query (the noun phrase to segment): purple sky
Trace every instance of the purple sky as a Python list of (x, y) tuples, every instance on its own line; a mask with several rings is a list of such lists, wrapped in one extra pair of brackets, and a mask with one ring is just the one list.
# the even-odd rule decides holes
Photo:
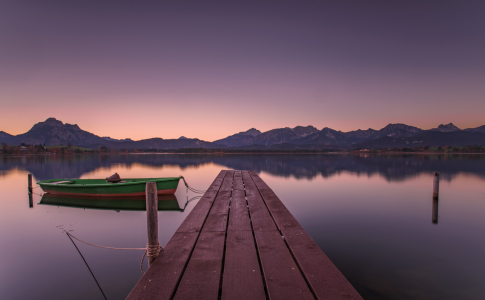
[(344, 131), (372, 128), (379, 129), (390, 123), (404, 123), (427, 129), (449, 121), (462, 128), (485, 125), (485, 1), (306, 1), (213, 1), (178, 1), (174, 4), (157, 4), (141, 1), (12, 1), (0, 2), (0, 130), (13, 134), (24, 133), (35, 123), (53, 117), (99, 135), (138, 139), (154, 137), (177, 138), (182, 135), (211, 141), (253, 127), (263, 131), (275, 128), (300, 125), (313, 125), (319, 129), (326, 127)]

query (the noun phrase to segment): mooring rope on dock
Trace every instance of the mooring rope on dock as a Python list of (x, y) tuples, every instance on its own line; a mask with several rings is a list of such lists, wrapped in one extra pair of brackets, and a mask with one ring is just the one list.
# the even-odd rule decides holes
[(193, 191), (191, 192), (202, 194), (206, 192), (208, 190), (199, 190), (189, 186), (187, 182), (183, 176), (181, 176), (179, 177), (183, 180), (185, 185), (186, 185), (187, 189), (188, 190)]
[(132, 250), (139, 251), (144, 250), (144, 253), (140, 263), (140, 269), (143, 274), (145, 274), (144, 270), (143, 269), (143, 262), (146, 255), (150, 256), (154, 256), (160, 253), (163, 249), (164, 248), (159, 245), (161, 244), (155, 245), (151, 245), (147, 244), (145, 248), (126, 248), (110, 247), (98, 245), (86, 242), (74, 236), (68, 232), (64, 229), (62, 230), (65, 232), (71, 239), (71, 237), (85, 244), (96, 247), (100, 248), (118, 250)]
[[(94, 244), (89, 243), (82, 240), (74, 236), (68, 232), (64, 229), (63, 230), (66, 234), (79, 241), (88, 245), (90, 245), (96, 247), (107, 249), (122, 250), (147, 250), (147, 248), (124, 248), (110, 247), (102, 246)], [(159, 244), (158, 246), (160, 246)]]
[(33, 189), (37, 188), (39, 187), (35, 187), (35, 188), (28, 188), (28, 193), (31, 195), (37, 195), (42, 197), (44, 194), (41, 194), (33, 192)]

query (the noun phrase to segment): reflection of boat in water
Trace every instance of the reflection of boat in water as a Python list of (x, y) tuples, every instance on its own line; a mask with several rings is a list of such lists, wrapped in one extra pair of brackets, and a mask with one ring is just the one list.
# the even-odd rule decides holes
[(112, 197), (129, 196), (127, 197), (138, 196), (144, 196), (146, 184), (148, 182), (156, 182), (158, 194), (174, 194), (178, 186), (181, 177), (153, 178), (135, 178), (121, 179), (116, 173), (117, 179), (115, 180), (110, 179), (112, 176), (106, 179), (58, 179), (46, 180), (38, 182), (44, 192), (52, 194), (65, 195), (71, 196)]
[[(105, 210), (126, 211), (146, 211), (146, 198), (143, 196), (114, 198), (98, 197), (65, 196), (45, 193), (43, 196), (39, 204), (46, 205), (81, 208)], [(158, 211), (178, 211), (182, 212), (185, 210), (181, 208), (175, 195), (171, 194), (172, 195), (158, 195)]]

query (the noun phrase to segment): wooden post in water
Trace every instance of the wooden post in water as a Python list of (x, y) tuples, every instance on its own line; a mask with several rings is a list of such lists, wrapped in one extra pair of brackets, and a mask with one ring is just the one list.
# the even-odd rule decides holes
[(32, 178), (32, 174), (28, 174), (28, 186), (29, 202), (29, 207), (32, 208), (33, 206), (33, 195)]
[(439, 177), (440, 173), (439, 172), (435, 172), (434, 174), (433, 185), (433, 199), (438, 199), (439, 195)]
[(146, 199), (147, 221), (147, 232), (148, 236), (147, 253), (147, 257), (149, 266), (153, 263), (158, 256), (159, 252), (158, 231), (158, 204), (157, 187), (155, 182), (146, 182)]

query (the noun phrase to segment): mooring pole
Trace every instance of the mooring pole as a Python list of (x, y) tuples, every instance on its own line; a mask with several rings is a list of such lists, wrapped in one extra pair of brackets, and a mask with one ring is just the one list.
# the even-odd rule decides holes
[(147, 232), (148, 236), (147, 253), (147, 257), (149, 266), (153, 263), (158, 256), (160, 249), (158, 238), (158, 204), (157, 187), (155, 182), (146, 182), (146, 199), (147, 221)]
[(33, 188), (32, 183), (32, 174), (28, 174), (28, 188), (31, 189)]
[(28, 174), (28, 186), (29, 202), (29, 207), (32, 208), (33, 206), (33, 195), (32, 178), (32, 174)]
[(433, 185), (433, 199), (438, 199), (439, 195), (439, 177), (440, 173), (439, 172), (435, 172), (434, 174)]

